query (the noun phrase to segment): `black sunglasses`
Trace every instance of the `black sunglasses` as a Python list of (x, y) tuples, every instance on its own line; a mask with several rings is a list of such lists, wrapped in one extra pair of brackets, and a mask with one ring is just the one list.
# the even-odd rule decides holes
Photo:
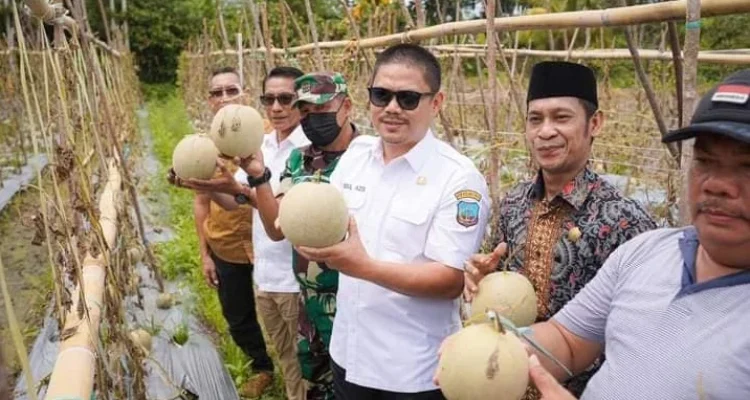
[(268, 107), (273, 105), (275, 101), (278, 101), (280, 105), (286, 106), (290, 105), (296, 96), (294, 94), (286, 93), (275, 95), (271, 95), (265, 94), (260, 96), (260, 100), (261, 104)]
[(209, 94), (210, 98), (221, 98), (224, 93), (230, 97), (235, 97), (241, 93), (241, 88), (235, 86), (230, 87), (214, 89), (213, 90), (209, 90)]
[(392, 100), (395, 95), (399, 107), (404, 110), (413, 110), (417, 108), (423, 96), (431, 96), (436, 93), (418, 93), (420, 92), (406, 90), (402, 91), (392, 91), (384, 88), (376, 87), (370, 87), (368, 90), (370, 103), (378, 107), (386, 107)]

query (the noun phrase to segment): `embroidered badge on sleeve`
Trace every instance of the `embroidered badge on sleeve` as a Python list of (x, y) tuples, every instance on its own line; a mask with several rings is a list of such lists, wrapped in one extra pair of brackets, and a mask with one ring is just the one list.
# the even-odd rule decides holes
[(457, 204), (457, 212), (456, 219), (459, 224), (467, 228), (474, 226), (479, 222), (480, 208), (479, 202), (483, 196), (479, 193), (472, 190), (462, 190), (455, 193), (455, 196), (458, 201)]

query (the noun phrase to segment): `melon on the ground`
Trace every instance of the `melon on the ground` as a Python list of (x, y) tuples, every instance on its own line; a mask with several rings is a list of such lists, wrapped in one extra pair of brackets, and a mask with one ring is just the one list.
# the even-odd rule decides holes
[(130, 332), (130, 336), (131, 340), (147, 354), (151, 351), (152, 347), (152, 338), (150, 333), (143, 329), (139, 328)]
[(529, 380), (529, 370), (528, 355), (520, 339), (510, 332), (500, 332), (490, 323), (482, 323), (469, 326), (460, 330), (442, 352), (439, 363), (438, 378), (441, 391), (448, 400), (479, 400), (490, 399), (519, 400), (524, 396)]
[(319, 182), (304, 182), (295, 185), (284, 195), (280, 203), (278, 219), (279, 227), (286, 238), (295, 246), (304, 246), (318, 248), (327, 247), (342, 241), (347, 233), (349, 218), (347, 205), (342, 195), (336, 187), (327, 183)]
[(160, 293), (157, 298), (156, 301), (157, 308), (162, 309), (167, 309), (171, 308), (174, 304), (174, 296), (170, 293)]
[(487, 275), (479, 282), (478, 291), (472, 302), (471, 308), (473, 317), (486, 313), (487, 309), (493, 309), (513, 322), (516, 326), (521, 327), (529, 326), (535, 322), (537, 317), (537, 297), (533, 285), (524, 275), (509, 271), (498, 271)]
[(213, 141), (205, 135), (193, 134), (184, 137), (176, 146), (173, 151), (172, 160), (172, 164), (175, 174), (182, 179), (189, 179), (191, 178), (205, 180), (212, 178), (216, 169), (216, 164), (219, 153)]
[(213, 118), (209, 136), (214, 142), (219, 151), (226, 156), (245, 158), (259, 151), (265, 134), (263, 119), (260, 113), (252, 107), (244, 105), (230, 104), (221, 108)]

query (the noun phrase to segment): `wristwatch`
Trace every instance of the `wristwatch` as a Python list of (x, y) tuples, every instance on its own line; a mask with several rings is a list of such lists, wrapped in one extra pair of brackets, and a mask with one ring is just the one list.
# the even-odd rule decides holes
[(241, 205), (246, 204), (249, 202), (249, 197), (242, 193), (239, 193), (234, 196), (234, 199), (236, 203)]
[(270, 181), (272, 175), (270, 169), (266, 167), (262, 176), (258, 178), (251, 177), (249, 174), (247, 178), (248, 185), (252, 188), (254, 188), (260, 185)]

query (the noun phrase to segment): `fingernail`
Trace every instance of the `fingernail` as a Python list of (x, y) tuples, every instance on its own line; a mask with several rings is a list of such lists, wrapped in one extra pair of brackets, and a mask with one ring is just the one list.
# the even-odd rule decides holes
[(540, 366), (540, 363), (537, 356), (534, 354), (532, 354), (529, 358), (529, 363), (530, 367)]

